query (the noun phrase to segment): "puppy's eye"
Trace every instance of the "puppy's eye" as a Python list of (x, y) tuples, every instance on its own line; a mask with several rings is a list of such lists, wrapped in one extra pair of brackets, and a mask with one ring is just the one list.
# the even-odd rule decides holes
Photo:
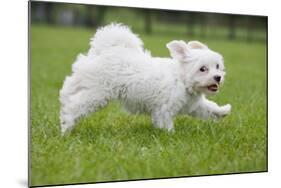
[(219, 64), (216, 64), (216, 69), (219, 69)]
[(199, 70), (202, 72), (203, 72), (207, 71), (207, 67), (206, 66), (202, 66)]

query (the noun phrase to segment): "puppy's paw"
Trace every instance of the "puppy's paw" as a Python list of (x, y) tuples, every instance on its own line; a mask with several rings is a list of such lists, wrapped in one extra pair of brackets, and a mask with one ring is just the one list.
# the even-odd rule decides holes
[(74, 124), (73, 123), (69, 124), (68, 124), (65, 122), (61, 122), (61, 136), (65, 136), (67, 133), (71, 132), (72, 128), (73, 130)]
[(174, 127), (169, 127), (165, 129), (167, 130), (167, 131), (172, 134), (176, 132), (175, 131)]
[(220, 110), (218, 114), (218, 115), (220, 118), (224, 117), (229, 114), (230, 114), (232, 106), (230, 104), (226, 104), (228, 105), (225, 105), (221, 107), (220, 106)]

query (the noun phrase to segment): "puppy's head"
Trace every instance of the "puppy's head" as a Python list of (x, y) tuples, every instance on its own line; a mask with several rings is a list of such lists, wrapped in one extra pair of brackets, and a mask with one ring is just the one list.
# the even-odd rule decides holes
[(177, 61), (180, 65), (181, 70), (181, 76), (184, 82), (187, 89), (191, 92), (196, 92), (203, 93), (209, 95), (216, 94), (219, 90), (220, 85), (223, 83), (225, 74), (224, 69), (223, 57), (218, 53), (211, 50), (205, 45), (197, 41), (193, 41), (186, 43), (183, 41), (172, 41), (167, 44), (167, 47), (169, 50), (172, 58)]

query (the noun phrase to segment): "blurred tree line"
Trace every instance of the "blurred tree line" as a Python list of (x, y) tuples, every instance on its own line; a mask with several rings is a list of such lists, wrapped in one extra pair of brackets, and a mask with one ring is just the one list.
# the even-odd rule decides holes
[(211, 37), (222, 37), (231, 40), (240, 39), (249, 41), (258, 40), (266, 41), (267, 23), (267, 17), (261, 16), (252, 16), (228, 14), (206, 13), (197, 12), (165, 10), (117, 7), (89, 5), (84, 5), (65, 3), (37, 2), (31, 2), (31, 20), (32, 24), (39, 23), (53, 25), (57, 25), (80, 26), (94, 28), (113, 22), (121, 22), (130, 25), (134, 30), (138, 30), (146, 33), (147, 34), (175, 32), (183, 33), (190, 36)]

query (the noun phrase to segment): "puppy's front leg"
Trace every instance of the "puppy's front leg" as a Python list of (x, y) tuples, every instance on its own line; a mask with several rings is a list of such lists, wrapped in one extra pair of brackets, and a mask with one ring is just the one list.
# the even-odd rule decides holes
[(168, 112), (164, 110), (157, 110), (152, 113), (152, 122), (154, 127), (156, 128), (165, 129), (170, 132), (174, 132), (173, 119), (169, 112)]
[(209, 100), (204, 97), (203, 97), (199, 99), (199, 100), (194, 106), (191, 112), (194, 115), (198, 117), (204, 119), (208, 119), (210, 118), (214, 119), (218, 119), (223, 117), (227, 115), (231, 112), (231, 105), (229, 104), (223, 106), (219, 106), (214, 102)]

